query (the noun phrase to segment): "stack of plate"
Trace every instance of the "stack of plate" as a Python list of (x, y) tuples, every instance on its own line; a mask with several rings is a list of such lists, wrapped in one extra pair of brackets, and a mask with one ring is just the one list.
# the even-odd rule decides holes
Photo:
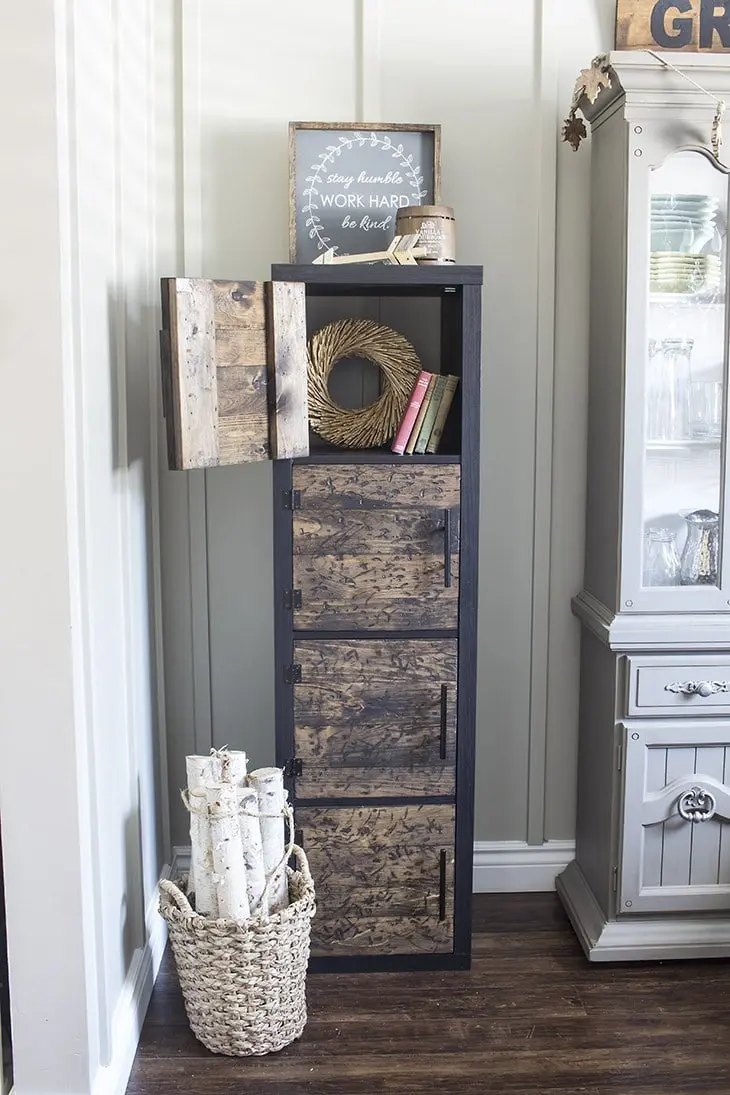
[(699, 255), (715, 234), (715, 219), (719, 201), (706, 195), (690, 194), (656, 194), (651, 197), (651, 251)]
[(651, 288), (653, 292), (676, 293), (714, 293), (720, 290), (722, 282), (721, 260), (718, 255), (701, 253), (715, 236), (718, 201), (707, 194), (652, 194), (651, 204)]
[(672, 293), (718, 293), (722, 285), (722, 264), (718, 255), (689, 255), (678, 252), (665, 252), (663, 253), (652, 253), (650, 261), (650, 272), (651, 290), (655, 292)]

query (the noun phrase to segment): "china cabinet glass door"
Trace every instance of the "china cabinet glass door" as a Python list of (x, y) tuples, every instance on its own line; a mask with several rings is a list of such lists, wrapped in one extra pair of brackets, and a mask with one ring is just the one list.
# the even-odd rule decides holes
[(701, 151), (687, 150), (672, 154), (648, 172), (648, 274), (643, 380), (643, 473), (641, 479), (641, 569), (637, 607), (658, 611), (681, 611), (725, 606), (720, 599), (722, 580), (728, 319), (726, 306), (728, 175)]

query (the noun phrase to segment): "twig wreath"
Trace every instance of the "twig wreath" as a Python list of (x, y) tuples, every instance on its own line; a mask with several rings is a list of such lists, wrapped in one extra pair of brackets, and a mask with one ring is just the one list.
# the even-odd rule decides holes
[[(392, 329), (369, 320), (344, 319), (327, 325), (312, 336), (308, 344), (308, 382), (309, 416), (312, 427), (320, 436), (335, 445), (353, 448), (368, 448), (383, 445), (394, 436), (407, 405), (421, 368), (421, 363), (412, 345), (400, 334)], [(360, 409), (345, 409), (334, 402), (328, 388), (329, 376), (336, 362), (345, 357), (359, 357), (371, 361), (380, 368), (383, 377), (382, 394), (373, 404)]]

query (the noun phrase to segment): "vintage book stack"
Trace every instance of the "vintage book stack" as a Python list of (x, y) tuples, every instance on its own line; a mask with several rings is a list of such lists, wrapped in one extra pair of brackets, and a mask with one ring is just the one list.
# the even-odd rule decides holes
[[(171, 369), (166, 384), (171, 439), (175, 441), (182, 409), (200, 405), (184, 395), (200, 355), (201, 329), (212, 331), (204, 357), (218, 390), (216, 429), (208, 441), (209, 463), (274, 456), (274, 595), (277, 764), (282, 767), (295, 817), (296, 841), (307, 853), (317, 892), (317, 914), (312, 923), (312, 969), (465, 969), (470, 963), (473, 829), (481, 308), (481, 266), (274, 265), (269, 296), (252, 283), (217, 283), (194, 299), (215, 302), (204, 329), (200, 312), (185, 319), (183, 304), (191, 285), (166, 288), (172, 307), (163, 343)], [(301, 379), (306, 366), (306, 338), (337, 318), (381, 313), (408, 338), (429, 330), (421, 342), (422, 375), (403, 424), (402, 451), (339, 448), (301, 427)], [(248, 408), (268, 390), (270, 433), (254, 438)], [(263, 316), (267, 339), (248, 338), (246, 324)]]
[(458, 384), (458, 377), (439, 375), (422, 370), (417, 380), (410, 401), (401, 421), (391, 449), (396, 454), (413, 454), (436, 453), (442, 438), (446, 421)]

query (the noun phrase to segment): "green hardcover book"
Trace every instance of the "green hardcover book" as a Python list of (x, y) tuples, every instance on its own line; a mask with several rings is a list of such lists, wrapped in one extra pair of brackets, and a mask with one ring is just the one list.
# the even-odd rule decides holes
[(447, 417), (451, 406), (458, 383), (458, 376), (448, 375), (446, 381), (441, 400), (437, 412), (433, 428), (427, 445), (426, 452), (431, 453), (437, 453)]
[(413, 454), (416, 443), (420, 435), (421, 427), (432, 398), (435, 385), (437, 378), (437, 374), (432, 374), (430, 378), (428, 387), (420, 408), (407, 445), (405, 451), (406, 454)]
[(426, 449), (435, 421), (438, 409), (444, 389), (446, 380), (446, 376), (438, 375), (436, 380), (427, 411), (422, 423), (420, 432), (414, 449), (414, 453), (419, 454), (425, 453)]

